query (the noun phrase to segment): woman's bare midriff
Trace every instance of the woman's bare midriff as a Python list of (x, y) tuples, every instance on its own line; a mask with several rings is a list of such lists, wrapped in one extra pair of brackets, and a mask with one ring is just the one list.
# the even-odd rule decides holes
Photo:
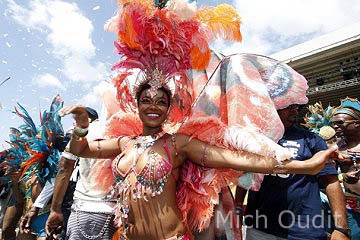
[[(166, 239), (177, 235), (180, 236), (185, 234), (185, 228), (182, 222), (182, 216), (176, 202), (176, 183), (172, 175), (170, 176), (161, 194), (154, 197), (148, 197), (149, 201), (147, 202), (143, 199), (139, 199), (135, 202), (131, 200), (131, 204), (128, 221), (129, 223), (128, 238), (137, 240), (141, 239), (152, 240), (157, 240)], [(133, 174), (130, 179), (133, 185), (135, 182), (135, 178)]]

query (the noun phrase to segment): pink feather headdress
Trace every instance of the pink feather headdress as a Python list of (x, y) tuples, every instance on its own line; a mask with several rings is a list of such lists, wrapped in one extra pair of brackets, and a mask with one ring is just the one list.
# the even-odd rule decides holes
[(193, 87), (187, 71), (192, 69), (201, 70), (206, 68), (210, 60), (210, 53), (209, 42), (219, 37), (229, 40), (241, 40), (240, 25), (240, 18), (236, 12), (230, 5), (222, 4), (214, 8), (205, 8), (197, 10), (195, 5), (184, 0), (169, 1), (164, 8), (157, 8), (152, 0), (137, 0), (133, 1), (125, 0), (118, 0), (120, 4), (118, 12), (105, 26), (106, 30), (116, 32), (118, 36), (115, 46), (122, 59), (112, 67), (113, 70), (117, 69), (120, 73), (112, 80), (117, 89), (117, 98), (123, 111), (137, 112), (136, 94), (140, 87), (148, 83), (151, 87), (151, 91), (155, 95), (158, 88), (164, 87), (172, 92), (172, 102), (168, 122), (180, 122), (191, 113), (191, 106), (194, 100)]

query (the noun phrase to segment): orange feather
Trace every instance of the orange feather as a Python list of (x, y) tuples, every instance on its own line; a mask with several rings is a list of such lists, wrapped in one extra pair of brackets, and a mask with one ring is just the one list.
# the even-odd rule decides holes
[(208, 65), (210, 61), (211, 54), (209, 45), (206, 39), (206, 36), (202, 33), (195, 33), (192, 37), (192, 41), (193, 47), (191, 48), (190, 55), (190, 60), (192, 68), (200, 71), (205, 69)]
[(201, 22), (206, 26), (207, 35), (209, 40), (213, 40), (219, 37), (226, 40), (230, 40), (241, 41), (242, 37), (240, 30), (240, 24), (241, 22), (240, 17), (236, 11), (231, 5), (225, 4), (221, 4), (214, 8), (206, 7), (198, 10), (197, 14), (196, 14), (195, 18)]
[(155, 5), (153, 0), (117, 0), (117, 2), (119, 2), (121, 6), (123, 6), (130, 3), (137, 2), (149, 7), (149, 8), (153, 10), (155, 9)]
[(120, 29), (118, 33), (119, 41), (121, 43), (130, 47), (130, 48), (137, 49), (141, 49), (141, 45), (138, 43), (137, 42), (137, 35), (134, 29), (132, 20), (131, 16), (128, 15), (130, 14), (124, 14), (124, 16), (123, 16), (125, 24), (124, 25), (124, 29)]
[(190, 56), (191, 66), (195, 69), (200, 71), (205, 69), (208, 65), (210, 60), (211, 54), (210, 49), (206, 49), (205, 51), (201, 51), (199, 47), (197, 46), (196, 46), (191, 49)]
[(120, 239), (121, 233), (123, 229), (122, 228), (121, 226), (115, 233), (112, 238), (112, 240), (116, 240)]
[(30, 149), (28, 145), (26, 145), (26, 149), (28, 150), (30, 154), (33, 154), (33, 157), (32, 157), (25, 162), (21, 163), (20, 168), (24, 168), (23, 169), (20, 179), (23, 178), (23, 177), (27, 171), (31, 166), (37, 162), (39, 162), (43, 161), (47, 159), (49, 155), (49, 152), (42, 153), (36, 152)]

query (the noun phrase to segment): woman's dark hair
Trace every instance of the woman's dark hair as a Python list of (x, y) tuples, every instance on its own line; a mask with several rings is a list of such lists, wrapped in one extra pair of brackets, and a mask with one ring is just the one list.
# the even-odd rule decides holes
[[(151, 88), (151, 87), (147, 82), (146, 84), (142, 85), (136, 94), (136, 97), (137, 105), (139, 105), (140, 96), (142, 92), (146, 90)], [(168, 107), (170, 107), (171, 98), (171, 94), (170, 90), (169, 90), (162, 86), (162, 87), (158, 89), (162, 90), (167, 96), (168, 100)]]

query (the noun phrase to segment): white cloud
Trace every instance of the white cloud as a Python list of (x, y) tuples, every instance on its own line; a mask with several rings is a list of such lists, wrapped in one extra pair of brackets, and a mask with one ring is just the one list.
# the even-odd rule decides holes
[(85, 16), (84, 16), (76, 4), (58, 0), (30, 0), (28, 8), (19, 5), (13, 0), (8, 0), (8, 12), (10, 16), (20, 24), (31, 29), (35, 29), (43, 33), (47, 33), (47, 41), (51, 44), (52, 48), (51, 55), (63, 62), (63, 68), (61, 70), (69, 80), (82, 82), (97, 81), (102, 80), (107, 73), (103, 63), (92, 63), (91, 61), (95, 56), (95, 47), (92, 41), (91, 36), (93, 29), (93, 23)]
[(112, 115), (120, 110), (118, 102), (116, 98), (116, 89), (112, 83), (103, 81), (93, 87), (91, 91), (81, 98), (78, 102), (80, 104), (91, 107), (97, 110), (99, 114), (99, 119), (104, 120), (108, 119)]
[(70, 79), (72, 79), (77, 81), (86, 82), (90, 82), (97, 81), (105, 79), (107, 79), (108, 75), (108, 71), (106, 70), (107, 68), (104, 63), (98, 62), (95, 64), (91, 65), (88, 63), (88, 59), (80, 55), (76, 55), (78, 56), (71, 56), (64, 60), (64, 69), (61, 71)]
[(92, 91), (93, 92), (90, 92), (85, 95), (79, 100), (79, 104), (86, 106), (90, 106), (96, 108), (94, 107), (99, 106), (100, 101), (97, 95)]
[(39, 87), (43, 88), (46, 87), (50, 87), (59, 88), (64, 90), (65, 88), (62, 84), (59, 79), (51, 74), (47, 73), (46, 73), (34, 77), (32, 81), (33, 84), (38, 86)]
[(86, 106), (95, 106), (100, 107), (102, 104), (111, 102), (115, 101), (116, 91), (115, 87), (111, 83), (104, 81), (101, 82), (95, 86), (93, 86), (91, 91), (86, 94), (83, 98), (79, 100), (79, 103)]
[[(217, 42), (214, 46), (218, 49), (223, 47), (225, 53), (236, 52), (250, 52), (262, 54), (268, 54), (279, 51), (284, 49), (338, 29), (344, 26), (360, 21), (360, 5), (357, 0), (349, 0), (345, 1), (341, 0), (277, 0), (270, 1), (256, 0), (249, 1), (247, 0), (234, 0), (233, 4), (237, 9), (242, 19), (242, 24), (241, 29), (243, 36), (243, 42), (230, 45)], [(228, 48), (227, 51), (224, 47)]]

